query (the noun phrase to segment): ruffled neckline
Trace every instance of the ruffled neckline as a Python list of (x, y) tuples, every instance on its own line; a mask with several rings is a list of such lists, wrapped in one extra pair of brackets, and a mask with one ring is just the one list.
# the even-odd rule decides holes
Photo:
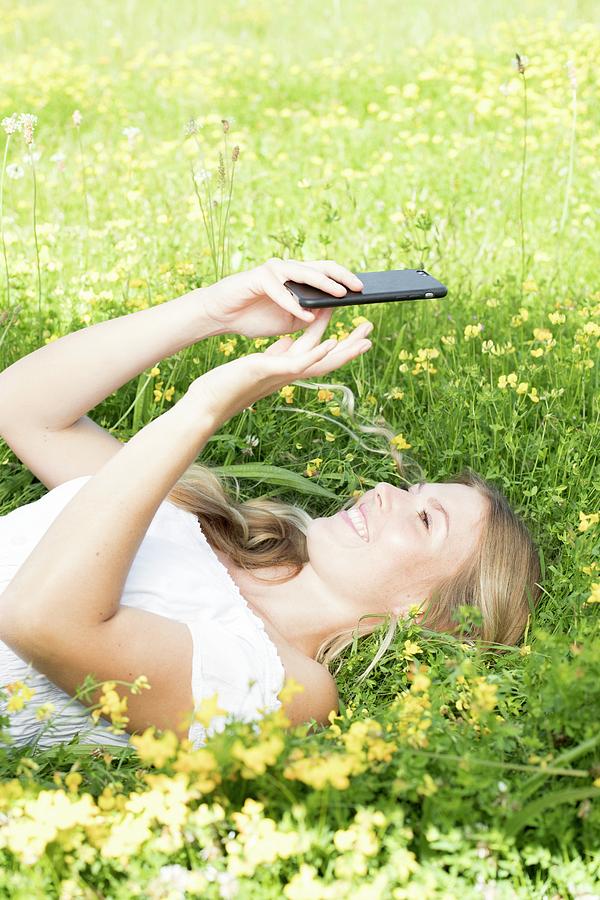
[(251, 609), (247, 600), (241, 592), (237, 584), (231, 576), (228, 570), (218, 557), (203, 532), (199, 521), (194, 513), (189, 513), (189, 521), (196, 539), (203, 548), (208, 550), (217, 569), (225, 578), (234, 596), (239, 602), (240, 607), (263, 635), (263, 638), (270, 650), (272, 658), (279, 670), (282, 685), (286, 676), (285, 669), (277, 647), (266, 630), (263, 620)]

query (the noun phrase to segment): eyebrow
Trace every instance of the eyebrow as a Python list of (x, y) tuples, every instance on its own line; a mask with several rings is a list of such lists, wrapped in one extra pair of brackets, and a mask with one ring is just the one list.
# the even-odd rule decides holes
[[(434, 498), (429, 498), (431, 504), (444, 515), (445, 519), (446, 529), (446, 537), (448, 536), (449, 530), (449, 516), (445, 508)], [(420, 482), (417, 487), (417, 492), (421, 492), (422, 488), (425, 486), (426, 482)]]

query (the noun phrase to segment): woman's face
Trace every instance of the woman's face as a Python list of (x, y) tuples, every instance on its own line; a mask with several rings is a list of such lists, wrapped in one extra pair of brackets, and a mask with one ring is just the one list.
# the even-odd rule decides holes
[[(479, 538), (489, 502), (476, 488), (456, 483), (421, 483), (406, 490), (382, 481), (362, 496), (349, 511), (340, 511), (333, 516), (314, 519), (306, 533), (309, 562), (317, 575), (358, 611), (384, 613), (389, 610), (401, 615), (413, 604), (425, 600), (441, 578), (454, 575), (473, 550)], [(364, 517), (363, 525), (354, 526), (352, 520), (360, 510)]]

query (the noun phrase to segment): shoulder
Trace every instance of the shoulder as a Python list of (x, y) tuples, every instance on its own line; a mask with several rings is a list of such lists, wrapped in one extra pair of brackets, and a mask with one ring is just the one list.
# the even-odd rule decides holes
[(306, 656), (295, 649), (287, 645), (277, 647), (285, 670), (286, 681), (291, 678), (303, 686), (304, 690), (294, 695), (288, 703), (283, 705), (285, 714), (293, 725), (307, 723), (314, 719), (321, 725), (330, 725), (328, 718), (332, 710), (337, 714), (339, 706), (339, 694), (336, 681), (325, 666)]

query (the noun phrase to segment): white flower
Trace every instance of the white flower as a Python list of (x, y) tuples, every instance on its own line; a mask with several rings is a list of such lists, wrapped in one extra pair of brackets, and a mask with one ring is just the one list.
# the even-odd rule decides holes
[(74, 111), (72, 115), (72, 119), (74, 126), (78, 127), (81, 125), (82, 119), (82, 115), (78, 109)]
[(132, 126), (123, 129), (122, 132), (127, 138), (131, 147), (132, 143), (133, 144), (137, 136), (141, 134), (141, 131), (138, 127)]
[(16, 180), (24, 177), (24, 169), (20, 166), (14, 163), (11, 163), (6, 166), (6, 175), (10, 178)]
[(199, 184), (211, 177), (211, 172), (206, 169), (195, 170), (193, 175), (195, 183)]
[(41, 155), (41, 151), (37, 150), (30, 150), (28, 153), (24, 154), (23, 159), (24, 162), (30, 165), (34, 162), (36, 162), (40, 159)]
[(11, 135), (17, 131), (21, 131), (22, 125), (20, 117), (17, 113), (13, 113), (10, 117), (3, 118), (1, 123), (7, 135)]
[(21, 114), (20, 120), (25, 141), (29, 145), (31, 145), (33, 141), (33, 133), (38, 120), (37, 115), (25, 113), (26, 114)]

